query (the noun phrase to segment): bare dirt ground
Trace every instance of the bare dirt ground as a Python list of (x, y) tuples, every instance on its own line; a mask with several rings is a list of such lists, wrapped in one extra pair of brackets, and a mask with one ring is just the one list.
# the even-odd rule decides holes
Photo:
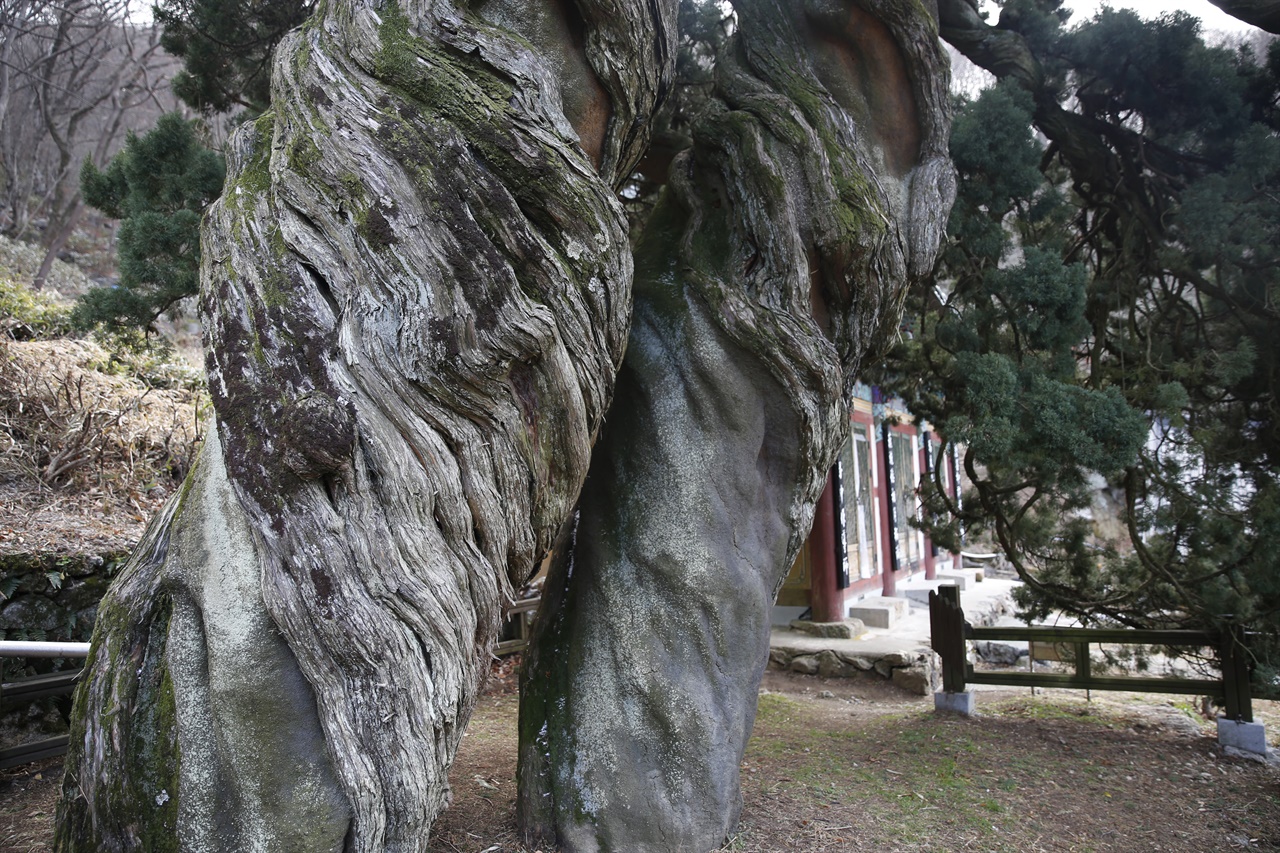
[[(749, 853), (788, 851), (991, 851), (1025, 853), (1044, 851), (1181, 851), (1280, 850), (1280, 767), (1222, 754), (1208, 722), (1194, 713), (1190, 701), (1146, 694), (1095, 694), (1090, 702), (1077, 692), (986, 691), (978, 695), (980, 715), (972, 719), (933, 713), (930, 699), (908, 695), (878, 680), (832, 681), (768, 672), (755, 733), (743, 764), (744, 808), (738, 834), (721, 849)], [(482, 697), (453, 770), (454, 803), (436, 824), (430, 848), (434, 853), (535, 853), (520, 843), (514, 820), (517, 697), (511, 672), (503, 672)], [(0, 853), (48, 853), (61, 764), (54, 761), (0, 773)], [(1280, 705), (1262, 702), (1256, 709), (1274, 743), (1280, 727)]]

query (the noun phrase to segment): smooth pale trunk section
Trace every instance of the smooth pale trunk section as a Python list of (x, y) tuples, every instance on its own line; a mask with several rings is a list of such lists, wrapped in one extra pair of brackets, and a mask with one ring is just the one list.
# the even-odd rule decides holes
[(101, 603), (93, 648), (77, 700), (76, 761), (69, 761), (65, 785), (74, 793), (60, 804), (57, 838), (59, 849), (221, 852), (230, 850), (319, 853), (343, 851), (352, 813), (328, 756), (312, 690), (263, 604), (259, 560), (246, 517), (227, 479), (216, 423), (184, 488), (150, 525), (133, 558)]
[(183, 508), (196, 522), (177, 525), (166, 572), (176, 593), (165, 654), (173, 685), (180, 755), (178, 829), (183, 850), (199, 853), (230, 851), (340, 851), (349, 828), (351, 813), (326, 754), (313, 694), (262, 601), (260, 573), (247, 519), (234, 497), (223, 466), (216, 426), (206, 439), (197, 476)]
[(675, 156), (663, 193), (637, 241), (634, 323), (616, 394), (580, 503), (577, 526), (558, 546), (532, 646), (522, 673), (519, 819), (529, 844), (561, 844), (569, 852), (703, 853), (719, 848), (735, 830), (740, 812), (739, 766), (755, 717), (758, 685), (767, 661), (770, 604), (806, 533), (829, 468), (847, 435), (850, 392), (862, 360), (894, 330), (905, 287), (931, 269), (956, 183), (947, 156), (947, 68), (928, 9), (915, 2), (736, 0), (739, 32), (718, 52), (715, 91), (692, 127), (693, 147)]
[[(520, 781), (526, 791), (540, 790), (549, 809), (539, 814), (527, 795), (521, 799), (525, 829), (537, 826), (573, 851), (620, 850), (643, 852), (713, 849), (734, 829), (740, 811), (739, 762), (754, 721), (756, 694), (768, 652), (768, 615), (791, 533), (783, 517), (798, 460), (785, 444), (796, 428), (782, 389), (759, 362), (714, 326), (698, 299), (671, 293), (684, 312), (662, 312), (639, 293), (631, 341), (608, 426), (596, 453), (582, 500), (573, 564), (549, 580), (561, 608), (530, 662), (521, 725), (547, 729), (522, 745)], [(541, 694), (539, 676), (565, 662), (572, 664), (562, 697)]]

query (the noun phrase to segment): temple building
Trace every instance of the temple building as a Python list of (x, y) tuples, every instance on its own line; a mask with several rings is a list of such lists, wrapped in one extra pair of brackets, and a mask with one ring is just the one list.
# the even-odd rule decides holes
[(894, 597), (897, 583), (918, 574), (929, 580), (960, 566), (960, 556), (937, 550), (926, 535), (909, 523), (919, 514), (918, 487), (923, 477), (933, 477), (933, 466), (941, 462), (943, 483), (949, 495), (956, 495), (957, 469), (953, 452), (937, 459), (941, 443), (925, 425), (915, 426), (901, 401), (884, 397), (879, 389), (860, 384), (855, 390), (850, 437), (828, 476), (827, 485), (817, 505), (812, 530), (780, 591), (773, 621), (778, 624), (809, 611), (809, 618), (822, 623), (847, 618), (851, 605), (873, 596)]

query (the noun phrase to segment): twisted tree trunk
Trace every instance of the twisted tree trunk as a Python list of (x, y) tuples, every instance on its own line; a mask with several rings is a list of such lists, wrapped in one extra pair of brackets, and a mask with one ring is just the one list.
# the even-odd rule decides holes
[(759, 682), (767, 659), (770, 604), (802, 543), (827, 472), (847, 434), (852, 385), (864, 356), (895, 327), (907, 283), (931, 270), (955, 187), (947, 152), (947, 68), (934, 17), (913, 0), (734, 0), (740, 33), (719, 56), (715, 100), (693, 132), (694, 147), (675, 159), (664, 195), (638, 244), (633, 328), (615, 399), (582, 497), (576, 536), (549, 578), (534, 648), (525, 661), (521, 714), (519, 817), (529, 840), (557, 841), (570, 851), (706, 851), (719, 847), (736, 826), (740, 809), (739, 766), (753, 723)]
[(275, 59), (272, 110), (234, 137), (225, 195), (209, 214), (203, 234), (202, 303), (217, 424), (183, 493), (169, 505), (102, 606), (78, 709), (56, 840), (59, 851), (170, 850), (420, 851), (448, 793), (446, 774), (469, 715), (505, 597), (530, 574), (576, 502), (624, 348), (630, 311), (631, 261), (625, 221), (614, 190), (645, 145), (649, 115), (666, 84), (675, 13), (670, 4), (590, 0), (528, 5), (515, 0), (386, 2), (380, 7), (337, 0), (282, 44)]

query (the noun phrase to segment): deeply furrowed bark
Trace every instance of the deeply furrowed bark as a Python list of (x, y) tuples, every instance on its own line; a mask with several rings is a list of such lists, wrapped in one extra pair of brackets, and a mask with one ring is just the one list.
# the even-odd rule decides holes
[(717, 848), (734, 829), (740, 812), (739, 765), (754, 719), (758, 684), (767, 659), (770, 603), (803, 541), (828, 469), (845, 437), (852, 384), (867, 350), (895, 328), (907, 282), (930, 271), (955, 187), (947, 152), (947, 68), (933, 16), (912, 0), (735, 0), (740, 34), (719, 59), (716, 101), (694, 130), (694, 147), (674, 161), (666, 191), (638, 245), (633, 328), (615, 399), (582, 496), (576, 538), (549, 578), (534, 648), (525, 660), (521, 713), (519, 818), (529, 840), (558, 841), (569, 851), (705, 851)]
[(420, 851), (448, 793), (446, 779), (507, 595), (532, 572), (576, 501), (627, 336), (632, 269), (625, 220), (613, 190), (645, 145), (648, 116), (666, 83), (674, 10), (668, 5), (597, 0), (543, 4), (390, 0), (380, 7), (332, 1), (276, 52), (272, 110), (235, 136), (225, 194), (205, 220), (201, 296), (217, 425), (182, 496), (170, 505), (102, 607), (78, 710), (56, 841), (59, 851), (174, 850)]

